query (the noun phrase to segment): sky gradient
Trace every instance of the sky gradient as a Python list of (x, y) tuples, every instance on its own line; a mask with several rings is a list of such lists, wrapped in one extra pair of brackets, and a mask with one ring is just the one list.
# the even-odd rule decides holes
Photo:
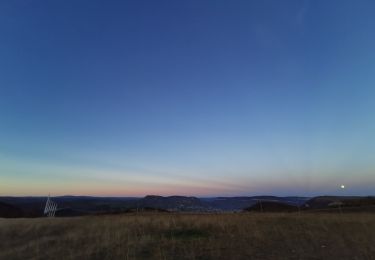
[(58, 1), (5, 1), (0, 1), (0, 195), (61, 195), (142, 196), (147, 194), (213, 196), (256, 195), (375, 195), (375, 2), (371, 0), (351, 1), (332, 0), (300, 1)]

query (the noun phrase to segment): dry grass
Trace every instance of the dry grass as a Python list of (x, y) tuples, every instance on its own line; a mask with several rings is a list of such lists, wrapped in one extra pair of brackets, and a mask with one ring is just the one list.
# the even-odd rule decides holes
[(100, 216), (96, 217), (41, 219), (0, 219), (0, 259), (154, 259), (375, 259), (375, 214), (369, 214), (216, 214), (207, 215), (181, 214), (146, 214), (139, 215)]

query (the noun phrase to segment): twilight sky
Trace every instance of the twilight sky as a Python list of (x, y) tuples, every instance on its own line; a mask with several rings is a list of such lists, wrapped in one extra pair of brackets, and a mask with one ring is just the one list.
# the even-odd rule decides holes
[(198, 1), (74, 1), (2, 0), (0, 4), (0, 195), (85, 195), (142, 196), (147, 194), (212, 196), (255, 195), (311, 195), (334, 194), (375, 195), (375, 1), (336, 0)]

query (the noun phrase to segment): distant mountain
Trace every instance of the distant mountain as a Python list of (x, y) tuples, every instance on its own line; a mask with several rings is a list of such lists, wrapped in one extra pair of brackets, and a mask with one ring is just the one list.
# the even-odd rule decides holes
[(216, 198), (202, 199), (208, 207), (219, 210), (226, 211), (232, 211), (241, 210), (254, 204), (258, 201), (252, 197), (218, 197)]
[[(105, 214), (118, 214), (144, 211), (148, 212), (161, 211), (184, 212), (239, 212), (244, 209), (252, 211), (260, 211), (262, 206), (264, 211), (293, 211), (300, 206), (300, 210), (309, 211), (330, 211), (337, 212), (337, 207), (341, 212), (344, 207), (346, 211), (375, 211), (375, 197), (353, 197), (321, 196), (312, 198), (302, 197), (255, 196), (202, 198), (183, 196), (168, 196), (168, 197), (153, 195), (149, 195), (143, 198), (125, 197), (101, 197), (79, 196), (67, 196), (53, 197), (53, 200), (59, 205), (55, 216), (75, 216)], [(0, 197), (0, 217), (17, 217), (22, 215), (24, 217), (39, 217), (43, 216), (43, 212), (47, 197)]]
[(299, 210), (299, 206), (287, 204), (279, 201), (258, 201), (258, 202), (250, 207), (244, 209), (244, 211), (255, 212), (296, 212)]
[(311, 199), (305, 202), (303, 206), (304, 210), (323, 210), (327, 211), (327, 210), (339, 208), (340, 209), (345, 209), (345, 211), (375, 211), (375, 197), (367, 196), (369, 197), (351, 196), (319, 196)]
[(167, 210), (172, 211), (199, 211), (205, 209), (206, 205), (199, 199), (195, 197), (177, 196), (172, 196), (166, 197), (153, 195), (149, 195), (137, 201), (137, 207), (146, 208), (155, 208)]
[(23, 217), (23, 213), (22, 210), (12, 205), (6, 203), (0, 202), (0, 217), (3, 218), (16, 218)]
[(288, 197), (266, 196), (256, 196), (248, 197), (242, 196), (244, 197), (223, 197), (211, 198), (201, 199), (204, 201), (212, 208), (213, 208), (225, 211), (239, 211), (245, 208), (250, 207), (260, 201), (266, 201), (281, 202), (292, 205), (299, 206), (305, 203), (309, 198), (305, 197)]
[[(78, 216), (106, 212), (121, 211), (136, 206), (135, 200), (136, 202), (140, 198), (116, 197), (101, 197), (79, 196), (59, 196), (57, 197), (53, 197), (54, 202), (58, 203), (58, 211), (56, 212), (56, 216)], [(1, 202), (13, 205), (23, 211), (25, 217), (42, 217), (47, 197), (0, 197), (0, 202)]]
[(22, 210), (24, 215), (24, 217), (39, 217), (43, 215), (43, 211), (45, 203), (47, 198), (45, 197), (0, 197), (0, 202), (6, 203), (14, 206)]
[[(226, 197), (204, 198), (181, 196), (172, 196), (166, 197), (154, 195), (149, 195), (143, 198), (127, 197), (102, 197), (80, 196), (63, 196), (53, 197), (53, 199), (58, 205), (58, 210), (55, 216), (76, 216), (98, 214), (111, 214), (124, 213), (145, 209), (151, 209), (172, 211), (207, 212), (240, 211), (245, 208), (252, 206), (260, 200), (265, 201), (281, 201), (288, 204), (295, 205), (299, 205), (305, 202), (309, 198), (299, 197), (285, 197), (265, 196), (243, 197)], [(0, 201), (15, 206), (23, 211), (25, 217), (39, 217), (43, 216), (43, 212), (47, 197), (0, 197)]]

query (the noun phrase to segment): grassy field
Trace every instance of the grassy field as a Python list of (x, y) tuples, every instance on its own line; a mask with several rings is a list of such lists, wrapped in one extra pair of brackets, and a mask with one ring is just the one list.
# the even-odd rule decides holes
[(73, 218), (7, 219), (0, 219), (0, 259), (141, 259), (375, 259), (375, 214), (278, 214), (274, 213), (232, 214), (160, 214), (102, 216)]

